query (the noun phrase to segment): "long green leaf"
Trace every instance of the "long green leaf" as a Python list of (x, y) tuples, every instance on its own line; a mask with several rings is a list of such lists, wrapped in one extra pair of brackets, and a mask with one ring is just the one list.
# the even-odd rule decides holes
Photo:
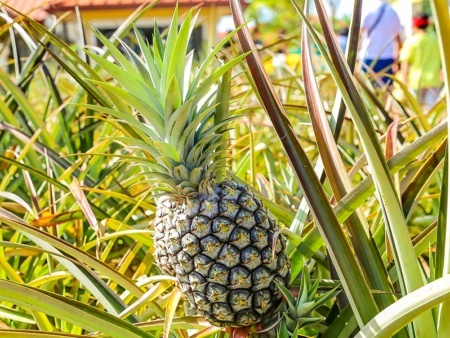
[(437, 233), (436, 246), (435, 263), (436, 265), (435, 270), (435, 274), (434, 278), (441, 278), (444, 274), (444, 262), (446, 262), (447, 245), (449, 245), (448, 238), (448, 233), (449, 231), (447, 226), (448, 210), (448, 205), (449, 193), (448, 191), (449, 187), (448, 170), (449, 172), (448, 153), (448, 145), (447, 145), (444, 163), (443, 177), (441, 187), (441, 192), (439, 212), (437, 224)]
[[(346, 170), (335, 141), (319, 95), (319, 90), (314, 75), (313, 71), (309, 45), (309, 40), (306, 28), (304, 26), (302, 38), (302, 52), (303, 74), (308, 108), (315, 133), (316, 140), (326, 173), (337, 201), (341, 200), (352, 188), (352, 184)], [(345, 224), (350, 234), (350, 238), (357, 257), (372, 289), (385, 291), (381, 294), (377, 294), (374, 298), (381, 309), (385, 308), (394, 302), (391, 286), (388, 280), (388, 276), (382, 260), (369, 231), (369, 227), (361, 210), (358, 210), (348, 218)]]
[[(68, 243), (38, 229), (31, 227), (16, 216), (5, 210), (0, 209), (0, 217), (1, 221), (13, 228), (25, 234), (36, 243), (47, 250), (57, 253), (63, 252), (73, 257), (96, 269), (109, 278), (120, 285), (129, 290), (137, 297), (141, 296), (144, 293), (128, 279), (106, 264), (100, 261), (83, 251), (69, 244)], [(100, 287), (103, 283), (98, 284), (91, 292), (104, 292), (104, 294), (99, 295), (99, 299), (109, 298), (113, 294), (109, 294), (111, 290), (107, 287), (102, 291)], [(111, 310), (115, 313), (114, 306), (122, 306), (118, 304), (111, 305)], [(109, 300), (105, 299), (106, 304), (111, 301), (114, 302), (111, 298)], [(72, 265), (74, 263), (68, 262)]]
[[(165, 54), (169, 55), (169, 66), (167, 75), (169, 81), (171, 77), (175, 77), (177, 81), (180, 86), (180, 91), (181, 97), (185, 97), (187, 94), (182, 92), (184, 80), (184, 70), (185, 62), (189, 40), (192, 30), (197, 18), (198, 12), (192, 20), (192, 8), (188, 13), (184, 19), (182, 24), (176, 37), (176, 41), (171, 51), (170, 45), (166, 44)], [(175, 10), (174, 15), (177, 15)], [(168, 88), (169, 90), (170, 83)]]
[[(416, 159), (420, 155), (440, 142), (447, 134), (447, 122), (443, 121), (427, 133), (403, 149), (388, 161), (391, 175), (395, 174), (408, 164)], [(348, 218), (350, 214), (354, 212), (364, 201), (374, 193), (375, 189), (372, 176), (370, 174), (361, 182), (335, 206), (335, 211), (338, 218), (341, 222)]]
[(77, 106), (83, 107), (103, 113), (107, 114), (119, 119), (134, 128), (137, 135), (141, 136), (141, 139), (146, 139), (145, 135), (140, 134), (139, 131), (143, 132), (152, 139), (157, 139), (158, 137), (154, 129), (149, 125), (144, 124), (138, 121), (133, 115), (129, 114), (113, 109), (96, 105), (84, 104), (80, 104)]
[[(363, 328), (355, 337), (358, 338), (389, 338), (420, 315), (427, 312), (432, 308), (444, 302), (450, 301), (450, 275), (447, 275), (432, 282), (427, 285), (416, 290), (405, 296), (381, 312)], [(422, 336), (427, 337), (426, 333)]]
[(13, 82), (9, 76), (4, 70), (0, 69), (0, 80), (5, 89), (10, 91), (12, 96), (17, 102), (21, 109), (24, 113), (27, 119), (32, 123), (35, 130), (42, 128), (42, 139), (51, 147), (57, 147), (54, 139), (50, 137), (45, 127), (45, 122), (40, 120), (37, 115), (31, 104), (27, 99), (24, 93)]
[[(424, 285), (424, 284), (414, 252), (407, 226), (392, 179), (367, 110), (359, 93), (338, 44), (324, 7), (320, 0), (315, 0), (316, 7), (330, 54), (324, 49), (319, 38), (310, 25), (308, 26), (307, 19), (297, 4), (296, 9), (307, 26), (310, 33), (321, 50), (347, 106), (360, 136), (363, 147), (373, 174), (378, 197), (387, 228), (387, 232), (394, 249), (394, 254), (397, 264), (402, 292), (406, 294)], [(423, 332), (435, 337), (435, 328), (432, 324), (431, 313), (426, 313), (418, 319), (414, 327), (417, 333)]]
[(140, 338), (144, 337), (153, 338), (154, 336), (140, 329), (135, 326), (120, 319), (86, 304), (56, 294), (26, 286), (3, 280), (0, 280), (0, 299), (27, 308), (37, 310), (80, 326), (90, 331), (98, 331), (103, 332), (115, 338), (128, 338), (133, 337)]
[[(448, 4), (445, 0), (432, 0), (431, 3), (436, 25), (436, 31), (439, 38), (440, 54), (442, 65), (444, 84), (444, 91), (446, 96), (447, 116), (448, 118), (450, 115), (450, 46), (447, 41), (450, 34), (450, 18)], [(439, 308), (438, 325), (438, 329), (439, 337), (450, 336), (450, 322), (448, 319), (450, 316), (450, 302), (446, 302)], [(444, 259), (442, 269), (443, 276), (450, 274), (450, 217), (446, 217), (445, 236), (444, 245), (442, 249), (444, 250)], [(450, 179), (450, 172), (447, 168), (447, 177), (445, 177), (443, 181), (447, 181), (447, 187)], [(447, 206), (442, 210), (448, 210), (449, 208), (450, 199), (447, 198)], [(449, 155), (445, 160), (449, 161)], [(447, 192), (443, 192), (443, 194), (448, 194), (448, 190)]]
[(155, 94), (141, 79), (130, 74), (128, 70), (118, 66), (113, 63), (106, 60), (105, 58), (87, 50), (85, 52), (96, 62), (114, 78), (124, 89), (138, 97), (143, 98), (148, 102), (157, 113), (161, 114), (163, 110), (162, 105), (158, 98)]
[[(330, 253), (358, 321), (361, 327), (377, 314), (378, 310), (374, 300), (370, 292), (365, 279), (355, 259), (339, 223), (336, 218), (309, 160), (299, 143), (282, 105), (273, 88), (259, 57), (249, 31), (247, 27), (243, 27), (238, 33), (239, 39), (244, 51), (249, 53), (247, 59), (251, 73), (263, 102), (264, 107), (271, 120), (275, 130), (281, 141), (304, 192), (314, 216), (325, 240), (330, 249)], [(240, 25), (245, 22), (239, 0), (230, 0), (233, 15), (236, 23)]]
[(5, 338), (84, 338), (87, 336), (69, 334), (63, 333), (56, 333), (32, 330), (4, 330), (0, 329), (0, 335)]
[(168, 304), (166, 308), (166, 312), (164, 328), (164, 334), (163, 338), (169, 338), (171, 330), (171, 325), (177, 309), (180, 300), (182, 295), (181, 291), (177, 288), (174, 288), (171, 293), (168, 300)]
[[(223, 75), (218, 87), (217, 94), (217, 107), (216, 111), (214, 115), (214, 124), (217, 125), (229, 117), (229, 112), (230, 104), (229, 99), (231, 96), (231, 69)], [(216, 160), (223, 164), (219, 165), (219, 169), (220, 168), (216, 176), (218, 181), (220, 181), (224, 179), (226, 175), (226, 154)], [(217, 149), (218, 152), (227, 150), (227, 143), (222, 143)], [(221, 133), (223, 139), (226, 139), (226, 135), (225, 126), (217, 131), (220, 135)]]
[(402, 195), (402, 203), (405, 217), (409, 219), (412, 213), (428, 187), (435, 178), (437, 173), (441, 170), (445, 153), (447, 146), (447, 139), (439, 145), (439, 146), (436, 150), (425, 162), (419, 169), (412, 180), (409, 182), (407, 187)]
[(159, 113), (150, 105), (142, 99), (131, 93), (121, 88), (115, 86), (111, 84), (105, 82), (90, 80), (94, 83), (101, 87), (108, 92), (110, 96), (115, 96), (119, 97), (124, 100), (140, 112), (155, 129), (162, 140), (164, 133), (164, 127), (163, 120)]

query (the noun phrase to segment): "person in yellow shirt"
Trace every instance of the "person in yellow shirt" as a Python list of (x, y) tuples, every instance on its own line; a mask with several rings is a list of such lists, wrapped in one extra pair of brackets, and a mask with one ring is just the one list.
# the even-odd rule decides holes
[(434, 32), (428, 32), (427, 29), (429, 25), (429, 18), (427, 14), (423, 13), (413, 18), (413, 28), (414, 34), (405, 41), (400, 54), (401, 70), (403, 79), (407, 84), (410, 89), (414, 90), (417, 95), (419, 102), (426, 108), (430, 108), (437, 100), (442, 84), (440, 77), (441, 69), (441, 65), (438, 41)]

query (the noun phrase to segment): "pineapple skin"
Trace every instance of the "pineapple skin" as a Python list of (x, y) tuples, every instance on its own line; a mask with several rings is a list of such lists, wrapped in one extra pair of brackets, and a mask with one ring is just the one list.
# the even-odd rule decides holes
[(278, 234), (278, 227), (260, 200), (256, 198), (248, 188), (229, 179), (219, 183), (213, 183), (195, 198), (187, 199), (184, 203), (177, 198), (166, 196), (159, 198), (157, 205), (157, 215), (155, 219), (155, 259), (160, 268), (168, 274), (176, 277), (180, 288), (193, 308), (214, 326), (237, 327), (249, 326), (259, 322), (279, 305), (282, 297), (276, 283), (287, 286), (290, 279), (290, 262), (285, 252), (285, 238)]

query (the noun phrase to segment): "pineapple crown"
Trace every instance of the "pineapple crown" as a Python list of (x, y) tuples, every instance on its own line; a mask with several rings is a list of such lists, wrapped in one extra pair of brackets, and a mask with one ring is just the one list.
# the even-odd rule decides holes
[(324, 317), (318, 317), (314, 316), (314, 312), (326, 303), (337, 296), (340, 292), (340, 285), (338, 285), (331, 290), (325, 293), (319, 295), (318, 289), (321, 280), (319, 277), (313, 284), (310, 278), (310, 271), (307, 265), (304, 265), (301, 274), (301, 280), (299, 290), (297, 297), (293, 296), (289, 289), (282, 285), (278, 284), (278, 286), (286, 301), (284, 314), (282, 322), (280, 326), (280, 336), (285, 337), (286, 336), (296, 337), (300, 335), (300, 330), (305, 327), (311, 325), (318, 327), (323, 326), (322, 322), (326, 321)]
[(194, 66), (194, 50), (189, 50), (189, 41), (199, 13), (193, 14), (193, 10), (189, 11), (180, 26), (178, 20), (178, 6), (176, 8), (164, 42), (155, 22), (152, 44), (146, 42), (138, 29), (134, 26), (134, 31), (141, 56), (121, 40), (122, 51), (96, 29), (92, 28), (93, 32), (104, 45), (108, 54), (99, 55), (88, 50), (85, 52), (116, 81), (92, 81), (102, 88), (114, 104), (114, 108), (94, 106), (90, 108), (112, 116), (121, 124), (127, 135), (123, 137), (115, 137), (113, 140), (122, 144), (141, 156), (132, 160), (133, 164), (142, 166), (148, 180), (157, 180), (173, 192), (187, 195), (198, 191), (200, 183), (207, 178), (214, 177), (217, 170), (224, 165), (219, 159), (225, 155), (219, 149), (225, 141), (223, 135), (230, 117), (223, 117), (218, 108), (222, 102), (229, 102), (230, 70), (247, 55), (243, 55), (213, 68), (211, 63), (216, 62), (216, 55), (237, 30), (232, 32), (213, 49), (202, 63)]

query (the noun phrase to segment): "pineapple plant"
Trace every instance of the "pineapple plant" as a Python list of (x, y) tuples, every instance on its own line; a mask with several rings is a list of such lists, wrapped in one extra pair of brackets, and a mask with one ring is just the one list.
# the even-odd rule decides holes
[[(107, 39), (94, 29), (95, 33), (111, 55), (100, 55), (87, 51), (94, 61), (116, 80), (114, 84), (108, 81), (95, 82), (116, 102), (117, 110), (98, 106), (89, 107), (113, 116), (129, 135), (115, 139), (133, 152), (132, 163), (142, 168), (142, 175), (154, 184), (157, 209), (154, 224), (155, 261), (162, 270), (177, 279), (179, 287), (194, 310), (216, 326), (235, 328), (252, 326), (276, 309), (283, 297), (278, 285), (287, 286), (290, 279), (290, 261), (285, 251), (286, 241), (279, 233), (277, 224), (263, 204), (248, 187), (224, 176), (224, 150), (226, 126), (230, 119), (218, 119), (215, 115), (221, 102), (231, 100), (228, 93), (218, 90), (218, 80), (231, 81), (225, 74), (235, 65), (242, 61), (244, 54), (210, 70), (218, 52), (235, 32), (230, 33), (194, 70), (194, 51), (188, 51), (188, 41), (198, 16), (189, 12), (179, 27), (176, 9), (165, 40), (161, 37), (156, 26), (151, 46), (147, 43), (136, 28), (135, 33), (142, 57), (123, 43), (124, 54)], [(125, 100), (132, 108), (123, 104)]]

